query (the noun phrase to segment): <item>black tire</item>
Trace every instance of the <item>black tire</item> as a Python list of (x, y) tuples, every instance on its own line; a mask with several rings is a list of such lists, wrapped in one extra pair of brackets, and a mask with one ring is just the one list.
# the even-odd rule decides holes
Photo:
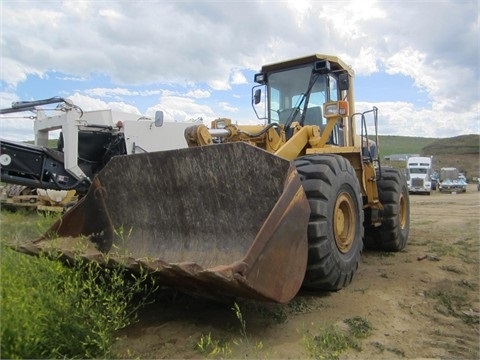
[(331, 154), (306, 156), (296, 159), (295, 163), (311, 208), (311, 213), (308, 228), (308, 240), (309, 244), (308, 263), (303, 285), (304, 289), (319, 290), (339, 290), (350, 283), (358, 267), (360, 257), (363, 246), (363, 207), (360, 185), (354, 169), (348, 160), (341, 156)]
[(382, 222), (379, 227), (365, 226), (365, 236), (364, 241), (366, 248), (378, 250), (398, 252), (405, 248), (408, 239), (410, 218), (410, 209), (409, 194), (405, 177), (398, 169), (390, 168), (381, 168), (381, 177), (377, 183), (378, 185), (379, 199), (384, 208), (381, 212)]

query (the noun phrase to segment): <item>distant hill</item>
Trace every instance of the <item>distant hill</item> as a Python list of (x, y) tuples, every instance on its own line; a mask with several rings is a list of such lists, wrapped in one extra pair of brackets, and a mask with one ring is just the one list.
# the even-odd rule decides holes
[(473, 135), (465, 135), (442, 139), (438, 139), (431, 143), (423, 147), (422, 154), (436, 155), (459, 154), (480, 154), (480, 135)]
[(379, 151), (382, 158), (394, 154), (421, 154), (424, 147), (434, 143), (440, 139), (436, 138), (416, 137), (398, 136), (384, 135), (379, 137)]
[(439, 139), (432, 143), (427, 145), (423, 149), (422, 154), (427, 155), (433, 155), (433, 160), (434, 168), (438, 170), (443, 167), (454, 167), (458, 168), (460, 172), (464, 173), (468, 180), (472, 181), (480, 177), (480, 135), (477, 134), (473, 135), (465, 135), (442, 139)]
[[(472, 134), (470, 135), (464, 135), (448, 138), (433, 138), (417, 137), (395, 136), (379, 136), (379, 148), (382, 161), (386, 156), (397, 154), (418, 154), (424, 156), (433, 156), (433, 163), (434, 169), (438, 171), (443, 167), (455, 167), (465, 174), (470, 181), (480, 176), (480, 134)], [(391, 165), (397, 167), (404, 167), (405, 163), (383, 161), (384, 165)]]

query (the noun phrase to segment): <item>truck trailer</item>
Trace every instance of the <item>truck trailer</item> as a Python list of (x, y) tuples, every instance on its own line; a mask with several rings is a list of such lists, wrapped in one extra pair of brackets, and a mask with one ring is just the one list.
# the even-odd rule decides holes
[(442, 168), (441, 167), (440, 176), (439, 190), (442, 192), (456, 193), (461, 192), (466, 192), (467, 188), (467, 183), (464, 179), (459, 176), (459, 172), (457, 168), (453, 167), (446, 167)]

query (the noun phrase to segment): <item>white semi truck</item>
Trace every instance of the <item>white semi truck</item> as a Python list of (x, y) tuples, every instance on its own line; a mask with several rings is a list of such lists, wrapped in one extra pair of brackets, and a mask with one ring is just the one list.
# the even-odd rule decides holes
[(408, 188), (410, 193), (419, 193), (426, 194), (430, 195), (432, 188), (432, 183), (431, 179), (432, 171), (432, 157), (410, 157), (407, 161), (407, 174)]

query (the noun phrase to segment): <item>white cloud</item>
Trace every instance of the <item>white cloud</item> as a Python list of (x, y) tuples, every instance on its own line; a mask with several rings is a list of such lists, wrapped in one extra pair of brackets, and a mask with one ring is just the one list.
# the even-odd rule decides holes
[(113, 9), (100, 9), (98, 13), (99, 13), (100, 16), (105, 18), (108, 21), (120, 21), (125, 20), (125, 16), (117, 11)]
[[(378, 109), (378, 131), (380, 135), (393, 135), (427, 137), (448, 137), (476, 133), (480, 133), (480, 123), (478, 117), (478, 105), (469, 107), (466, 113), (466, 117), (472, 121), (469, 126), (465, 126), (465, 122), (458, 121), (458, 113), (453, 111), (446, 111), (442, 112), (442, 119), (437, 119), (438, 112), (432, 109), (426, 109), (416, 108), (413, 104), (404, 102), (382, 102), (374, 104), (366, 103), (357, 103), (356, 111), (360, 112), (369, 110), (376, 106)], [(367, 121), (369, 135), (374, 133), (373, 121)], [(357, 120), (357, 128), (359, 132), (360, 127), (359, 120)]]
[[(331, 35), (350, 42), (362, 39), (367, 40), (369, 36), (367, 29), (365, 27), (365, 23), (374, 22), (387, 18), (385, 11), (381, 9), (381, 5), (376, 0), (351, 0), (353, 1), (330, 2), (326, 2), (324, 6), (317, 9), (318, 13), (319, 19), (328, 23), (333, 34)], [(372, 41), (366, 41), (367, 43)]]
[(209, 98), (211, 95), (210, 91), (206, 90), (196, 89), (194, 90), (192, 90), (185, 94), (185, 96), (194, 98), (198, 99), (203, 98)]
[(87, 77), (83, 77), (67, 76), (56, 76), (56, 79), (65, 81), (69, 81), (84, 82), (88, 81), (88, 79)]
[[(240, 109), (229, 101), (217, 100), (218, 93), (236, 91), (236, 86), (247, 84), (245, 70), (259, 70), (261, 65), (316, 52), (340, 55), (361, 76), (384, 72), (388, 74), (401, 74), (412, 79), (416, 87), (428, 96), (429, 102), (423, 109), (395, 98), (396, 90), (392, 83), (391, 99), (386, 130), (400, 134), (415, 131), (433, 135), (451, 136), (460, 133), (478, 131), (479, 85), (479, 39), (478, 2), (469, 0), (446, 0), (433, 3), (428, 0), (401, 2), (367, 0), (317, 1), (300, 0), (283, 2), (142, 1), (97, 1), (75, 0), (53, 2), (27, 1), (2, 2), (2, 17), (0, 78), (4, 90), (10, 98), (18, 98), (19, 85), (25, 85), (32, 76), (40, 78), (59, 72), (64, 80), (75, 80), (82, 85), (97, 74), (103, 74), (111, 83), (74, 91), (73, 96), (87, 105), (114, 106), (139, 112), (133, 97), (151, 97), (158, 100), (158, 104), (148, 104), (145, 108), (168, 108), (173, 119), (201, 114), (206, 117), (216, 117), (216, 110)], [(431, 125), (424, 125), (426, 116)]]
[(164, 113), (166, 121), (187, 121), (201, 117), (202, 118), (209, 121), (217, 117), (210, 107), (206, 105), (202, 105), (195, 102), (194, 98), (176, 95), (171, 93), (165, 93), (160, 97), (159, 104), (146, 110), (146, 115), (153, 116), (156, 110), (162, 110)]
[(351, 66), (354, 70), (356, 74), (366, 75), (370, 75), (374, 73), (378, 72), (378, 55), (375, 49), (371, 47), (366, 48), (362, 47), (359, 50), (359, 56), (352, 57), (347, 54), (343, 54), (341, 57), (347, 64)]
[(23, 113), (19, 114), (4, 115), (0, 116), (0, 130), (2, 139), (7, 139), (13, 141), (26, 141), (34, 139), (34, 133), (33, 129), (34, 123), (33, 119), (30, 119), (28, 113)]
[(8, 58), (2, 58), (0, 61), (0, 72), (1, 76), (0, 80), (5, 82), (8, 87), (15, 89), (17, 84), (26, 80), (28, 75), (34, 75), (41, 76), (43, 71), (37, 70), (29, 66), (26, 66), (21, 63)]
[(231, 82), (234, 86), (235, 85), (247, 84), (248, 82), (243, 73), (238, 69), (234, 69), (232, 72), (231, 77)]
[(208, 85), (214, 90), (220, 90), (224, 91), (232, 89), (231, 88), (230, 83), (229, 85), (228, 79), (215, 79), (207, 81)]
[(137, 108), (131, 105), (127, 104), (123, 102), (116, 102), (114, 101), (110, 102), (106, 102), (97, 98), (94, 98), (77, 93), (76, 93), (68, 97), (75, 104), (81, 108), (85, 111), (97, 110), (110, 109), (117, 111), (139, 114), (142, 114)]
[(113, 97), (118, 98), (136, 96), (148, 96), (157, 95), (161, 94), (161, 90), (152, 90), (136, 91), (125, 88), (121, 88), (117, 87), (118, 88), (94, 88), (85, 90), (85, 93), (91, 96), (104, 97)]
[(6, 108), (11, 106), (13, 102), (18, 101), (19, 101), (19, 99), (17, 95), (11, 92), (7, 92), (4, 91), (0, 92), (0, 108)]
[(234, 113), (238, 112), (238, 108), (231, 106), (229, 103), (225, 102), (221, 102), (217, 104), (222, 110), (230, 113)]

